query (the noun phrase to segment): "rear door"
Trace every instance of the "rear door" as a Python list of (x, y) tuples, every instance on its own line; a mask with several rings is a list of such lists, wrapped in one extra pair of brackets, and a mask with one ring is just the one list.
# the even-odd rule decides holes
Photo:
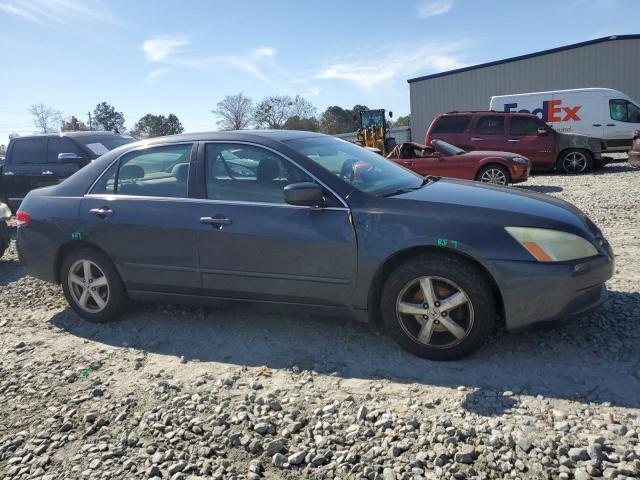
[(47, 168), (46, 157), (46, 147), (47, 137), (42, 137), (15, 139), (8, 154), (3, 171), (3, 187), (7, 198), (11, 206), (15, 208), (20, 204), (22, 200), (30, 190), (48, 185), (49, 183), (45, 181)]
[(507, 139), (508, 147), (508, 151), (522, 155), (528, 158), (534, 167), (551, 167), (554, 163), (555, 159), (554, 148), (554, 136), (552, 131), (543, 121), (531, 116), (519, 115), (510, 115), (508, 123), (508, 134)]
[[(75, 173), (84, 164), (88, 163), (89, 159), (79, 146), (74, 141), (67, 137), (49, 137), (47, 147), (47, 162), (43, 180), (43, 183), (53, 184), (58, 183)], [(77, 164), (63, 164), (59, 162), (58, 157), (62, 153), (73, 153), (82, 158)]]
[(297, 166), (274, 151), (258, 145), (227, 142), (210, 142), (202, 145), (204, 149), (200, 164), (205, 172), (207, 199), (195, 205), (188, 218), (198, 228), (197, 239), (203, 288), (209, 296), (326, 305), (350, 305), (356, 269), (357, 256), (355, 234), (349, 211), (345, 203), (327, 191), (333, 207), (318, 209), (290, 205), (284, 202), (283, 188), (288, 184), (315, 180)]
[(200, 282), (198, 271), (196, 236), (193, 220), (194, 204), (188, 197), (189, 186), (192, 175), (191, 163), (193, 143), (179, 143), (134, 150), (126, 154), (111, 166), (81, 202), (81, 217), (83, 221), (83, 228), (80, 235), (94, 243), (104, 250), (114, 262), (129, 290), (142, 291), (199, 294)]
[[(478, 115), (472, 123), (472, 130), (470, 140), (471, 150), (487, 150), (508, 151), (505, 133), (505, 115)], [(456, 145), (462, 147), (461, 145)]]

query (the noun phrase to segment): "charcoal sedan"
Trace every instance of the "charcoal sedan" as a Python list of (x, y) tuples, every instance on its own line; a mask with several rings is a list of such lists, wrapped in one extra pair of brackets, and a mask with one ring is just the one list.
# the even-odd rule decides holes
[(17, 246), (22, 263), (30, 275), (62, 285), (68, 303), (82, 318), (99, 323), (114, 319), (124, 311), (129, 300), (210, 303), (229, 300), (301, 308), (306, 311), (382, 322), (400, 345), (420, 356), (440, 360), (461, 358), (481, 346), (497, 321), (516, 331), (534, 324), (580, 316), (599, 305), (606, 297), (605, 282), (613, 273), (613, 252), (598, 228), (573, 205), (548, 196), (461, 180), (422, 177), (374, 153), (340, 139), (307, 132), (283, 131), (257, 131), (178, 135), (130, 144), (107, 153), (62, 183), (28, 193), (17, 215)]

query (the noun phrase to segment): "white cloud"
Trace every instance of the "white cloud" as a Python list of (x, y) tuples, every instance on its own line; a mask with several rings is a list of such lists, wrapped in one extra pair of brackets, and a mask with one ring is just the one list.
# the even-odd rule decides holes
[(449, 11), (453, 7), (454, 0), (427, 0), (416, 6), (419, 17), (431, 17), (443, 14)]
[(148, 74), (147, 78), (150, 79), (155, 79), (166, 74), (170, 71), (169, 68), (160, 68), (152, 71)]
[(117, 24), (121, 22), (104, 6), (100, 0), (13, 0), (0, 3), (0, 11), (12, 15), (16, 16), (34, 23), (45, 25), (53, 23), (58, 24), (69, 25), (79, 18), (88, 18), (102, 22)]
[(318, 88), (312, 88), (309, 90), (309, 94), (312, 96), (316, 97), (320, 95), (320, 89)]
[(142, 48), (146, 55), (148, 60), (152, 62), (156, 62), (164, 60), (173, 55), (181, 51), (182, 47), (189, 45), (189, 41), (183, 37), (179, 36), (156, 36), (143, 42)]
[[(176, 35), (170, 36), (154, 36), (143, 43), (142, 49), (150, 62), (159, 62), (164, 64), (191, 68), (212, 73), (219, 73), (224, 70), (219, 67), (223, 65), (230, 66), (241, 70), (262, 81), (271, 83), (271, 81), (264, 71), (264, 67), (270, 65), (274, 66), (273, 60), (277, 53), (275, 48), (268, 46), (263, 46), (252, 49), (245, 53), (226, 55), (195, 55), (192, 50), (187, 51), (184, 47), (190, 46), (190, 41), (184, 37)], [(156, 77), (167, 72), (155, 74)], [(152, 71), (148, 78), (153, 78)]]
[(363, 89), (371, 89), (383, 83), (398, 79), (406, 80), (417, 73), (439, 72), (452, 69), (459, 68), (465, 65), (460, 58), (460, 53), (464, 48), (464, 42), (450, 44), (429, 44), (418, 47), (407, 45), (398, 45), (392, 50), (369, 52), (369, 55), (355, 58), (347, 58), (327, 63), (316, 72), (314, 78), (324, 80), (342, 80), (350, 82)]

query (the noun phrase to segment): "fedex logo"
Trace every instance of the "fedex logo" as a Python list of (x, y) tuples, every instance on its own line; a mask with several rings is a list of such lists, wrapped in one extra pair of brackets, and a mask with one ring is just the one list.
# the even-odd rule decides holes
[(542, 108), (537, 108), (531, 111), (525, 109), (517, 110), (518, 106), (518, 103), (508, 103), (504, 105), (504, 111), (508, 112), (531, 113), (538, 116), (546, 122), (556, 122), (579, 121), (580, 118), (577, 113), (581, 109), (581, 105), (570, 107), (562, 107), (562, 100), (558, 99), (554, 100), (543, 101)]

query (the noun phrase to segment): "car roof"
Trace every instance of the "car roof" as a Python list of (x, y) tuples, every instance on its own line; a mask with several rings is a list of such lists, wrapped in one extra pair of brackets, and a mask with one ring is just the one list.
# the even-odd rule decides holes
[(69, 131), (50, 133), (44, 133), (28, 135), (22, 135), (11, 140), (21, 140), (26, 139), (41, 138), (70, 137), (86, 137), (117, 136), (123, 136), (123, 134), (116, 133), (108, 131), (92, 130), (94, 131)]
[(258, 141), (264, 139), (269, 139), (275, 141), (285, 141), (303, 138), (316, 137), (323, 137), (327, 135), (319, 133), (307, 131), (289, 130), (233, 130), (235, 131), (200, 132), (181, 134), (162, 137), (158, 137), (142, 140), (144, 142), (151, 144), (173, 143), (178, 142), (217, 140), (235, 140)]
[(504, 112), (492, 110), (488, 110), (486, 111), (452, 111), (438, 114), (438, 117), (444, 116), (465, 115), (474, 115), (478, 114), (485, 115), (508, 115), (512, 116), (516, 115), (533, 117), (540, 118), (535, 115), (530, 113), (522, 112)]

